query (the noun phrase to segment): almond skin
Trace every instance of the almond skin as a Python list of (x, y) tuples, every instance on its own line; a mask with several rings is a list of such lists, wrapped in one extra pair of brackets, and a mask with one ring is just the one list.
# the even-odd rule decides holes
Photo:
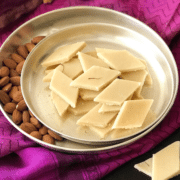
[(31, 41), (33, 44), (37, 44), (38, 43), (43, 39), (46, 37), (44, 36), (36, 36), (38, 37), (34, 37)]
[(9, 83), (9, 79), (10, 80), (9, 76), (6, 76), (0, 79), (0, 86), (2, 87)]
[(23, 122), (20, 126), (21, 129), (25, 131), (25, 132), (29, 134), (34, 131), (37, 131), (36, 127), (32, 124), (28, 122), (23, 123), (25, 122)]
[(43, 136), (42, 139), (43, 141), (51, 144), (55, 144), (55, 141), (53, 137), (48, 134), (47, 134)]
[(24, 100), (22, 100), (17, 104), (16, 109), (20, 111), (23, 111), (27, 109), (27, 106)]
[(29, 110), (24, 110), (22, 113), (22, 118), (23, 122), (30, 122), (30, 115), (28, 111)]
[(20, 124), (22, 120), (22, 113), (16, 109), (15, 109), (12, 114), (12, 119), (15, 124)]
[(9, 74), (10, 77), (20, 76), (19, 75), (16, 70), (12, 69), (10, 69)]
[(42, 126), (39, 130), (40, 134), (43, 135), (47, 134), (48, 132), (48, 128), (44, 126)]
[(14, 113), (13, 112), (16, 108), (16, 103), (10, 102), (8, 104), (7, 102), (4, 106), (5, 113), (6, 112), (10, 114)]
[(63, 140), (63, 138), (54, 132), (52, 130), (48, 129), (48, 134), (54, 138), (55, 139), (61, 141)]
[(19, 64), (20, 62), (25, 60), (23, 57), (16, 53), (12, 53), (14, 54), (11, 54), (11, 57), (15, 62)]
[(26, 43), (25, 45), (28, 51), (31, 52), (35, 46), (33, 43)]
[(13, 97), (16, 91), (17, 92), (18, 91), (18, 87), (17, 86), (13, 86), (10, 91), (9, 94), (9, 96), (12, 100), (13, 98)]
[(18, 92), (15, 92), (13, 96), (13, 100), (18, 103), (22, 100), (23, 100), (23, 97), (21, 92), (20, 91), (16, 91)]
[(33, 131), (29, 134), (32, 136), (40, 140), (42, 139), (42, 135), (38, 132), (40, 131)]
[(31, 117), (30, 120), (30, 121), (35, 127), (39, 129), (40, 127), (41, 129), (41, 124), (35, 117)]
[(6, 92), (7, 93), (11, 90), (12, 86), (12, 83), (9, 83), (3, 87), (2, 90)]
[(28, 55), (28, 51), (26, 47), (27, 46), (21, 45), (17, 48), (17, 50), (18, 54), (22, 56), (22, 57), (26, 59), (26, 58)]
[(21, 61), (16, 67), (16, 70), (19, 75), (20, 75), (25, 61)]
[(9, 58), (4, 60), (3, 61), (3, 62), (7, 67), (11, 69), (15, 69), (17, 65), (17, 63), (13, 60)]
[(11, 85), (18, 86), (20, 85), (20, 76), (13, 76), (15, 77), (10, 77), (10, 82), (13, 84)]
[(0, 77), (4, 77), (9, 75), (10, 71), (8, 67), (4, 66), (3, 65), (0, 69)]
[(7, 93), (2, 90), (0, 90), (0, 100), (4, 105), (10, 102), (11, 100), (11, 99)]

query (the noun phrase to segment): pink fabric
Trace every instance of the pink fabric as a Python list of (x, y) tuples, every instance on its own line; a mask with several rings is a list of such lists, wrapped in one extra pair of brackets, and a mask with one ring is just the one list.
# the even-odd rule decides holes
[[(176, 100), (172, 108), (161, 124), (160, 124), (151, 132), (144, 137), (132, 144), (121, 149), (112, 150), (108, 152), (104, 153), (78, 155), (74, 154), (67, 154), (47, 149), (36, 144), (19, 132), (0, 114), (0, 179), (65, 179), (92, 180), (100, 179), (110, 172), (128, 161), (145, 153), (154, 147), (180, 127), (180, 95), (179, 91)], [(164, 39), (171, 49), (176, 61), (179, 70), (180, 67), (180, 36), (179, 32), (180, 28), (180, 5), (179, 0), (156, 0), (152, 1), (142, 0), (74, 0), (54, 0), (53, 4), (42, 4), (35, 9), (35, 10), (13, 23), (11, 27), (7, 27), (0, 32), (0, 46), (11, 32), (20, 25), (30, 19), (40, 14), (56, 9), (64, 7), (80, 5), (95, 6), (110, 8), (130, 15), (144, 22), (152, 28)]]

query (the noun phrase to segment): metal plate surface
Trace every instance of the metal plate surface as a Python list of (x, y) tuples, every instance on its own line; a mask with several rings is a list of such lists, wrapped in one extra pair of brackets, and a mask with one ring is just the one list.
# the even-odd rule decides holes
[[(70, 140), (62, 143), (60, 142), (55, 146), (40, 142), (34, 138), (29, 137), (41, 144), (55, 149), (69, 151), (80, 151), (84, 152), (95, 151), (101, 151), (104, 149), (110, 149), (126, 145), (138, 139), (149, 132), (152, 129), (159, 123), (161, 122), (173, 104), (177, 92), (178, 78), (177, 68), (173, 57), (169, 49), (160, 37), (146, 25), (122, 13), (103, 8), (87, 7), (71, 7), (50, 12), (37, 17), (24, 24), (11, 34), (11, 36), (6, 40), (1, 49), (1, 53), (0, 60), (6, 57), (15, 50), (18, 45), (28, 42), (35, 36), (40, 35), (44, 35), (48, 36), (31, 52), (23, 69), (22, 83), (23, 93), (27, 103), (37, 117), (46, 125)], [(136, 56), (146, 60), (153, 80), (153, 88), (144, 90), (144, 97), (154, 99), (155, 101), (152, 108), (157, 115), (156, 123), (151, 127), (151, 123), (144, 132), (132, 138), (118, 141), (119, 140), (113, 140), (109, 137), (103, 140), (102, 140), (95, 134), (79, 132), (75, 123), (76, 119), (73, 117), (67, 118), (66, 120), (60, 121), (50, 100), (48, 89), (48, 84), (42, 83), (43, 71), (40, 63), (46, 55), (58, 46), (79, 41), (84, 41), (88, 44), (84, 51), (94, 50), (95, 47), (100, 47), (116, 49), (127, 49)], [(12, 121), (10, 117), (7, 119), (17, 128), (21, 131)], [(91, 144), (91, 145), (80, 144), (75, 142)], [(118, 144), (112, 145), (108, 145), (109, 142)], [(92, 144), (98, 144), (102, 146), (92, 146)], [(7, 116), (5, 112), (2, 110), (5, 115)], [(71, 140), (76, 142), (69, 141)]]

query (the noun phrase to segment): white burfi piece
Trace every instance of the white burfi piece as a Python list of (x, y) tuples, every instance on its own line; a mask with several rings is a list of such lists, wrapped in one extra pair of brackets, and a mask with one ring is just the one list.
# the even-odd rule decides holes
[(89, 101), (85, 101), (82, 99), (78, 99), (77, 104), (75, 108), (73, 108), (69, 106), (68, 111), (69, 111), (75, 115), (81, 115), (85, 114), (90, 111), (93, 107), (97, 105), (97, 103), (93, 101), (87, 100)]
[(72, 81), (69, 77), (62, 73), (60, 70), (56, 69), (55, 70), (50, 83), (50, 89), (60, 96), (63, 99), (69, 104), (73, 107), (75, 108), (76, 106), (77, 101), (78, 97), (78, 88), (72, 87), (71, 88), (70, 84)]
[(112, 105), (102, 104), (102, 105), (98, 112), (100, 113), (111, 112), (116, 112), (120, 111), (121, 106), (117, 105)]
[(103, 67), (96, 66), (92, 66), (91, 68), (86, 71), (86, 72), (82, 74), (73, 81), (71, 82), (70, 86), (76, 87), (78, 88), (87, 89), (91, 90), (98, 91), (109, 84), (111, 82), (121, 74), (119, 71), (115, 70), (108, 69)]
[(116, 118), (115, 122), (113, 126), (113, 129), (121, 128), (130, 129), (134, 128), (141, 127), (150, 109), (153, 102), (153, 100), (151, 99), (144, 99), (142, 100), (132, 100), (126, 101), (124, 102), (118, 115)]
[(65, 101), (58, 95), (54, 92), (52, 90), (51, 92), (51, 96), (53, 103), (55, 106), (60, 116), (63, 116), (67, 110), (69, 106), (69, 104)]
[(75, 56), (77, 52), (82, 50), (86, 45), (86, 43), (84, 42), (78, 42), (73, 44), (61, 46), (56, 49), (55, 50), (52, 54), (45, 59), (46, 60), (42, 62), (42, 66), (46, 67), (51, 66), (58, 64), (60, 64), (68, 61), (73, 57)]
[[(45, 69), (45, 73), (46, 75), (50, 73), (52, 71), (58, 66), (60, 65), (53, 65), (55, 66), (50, 66)], [(62, 69), (64, 68), (62, 67), (61, 67)]]
[(146, 70), (137, 70), (139, 71), (134, 71), (123, 73), (121, 74), (121, 78), (127, 80), (129, 80), (139, 82), (141, 83), (140, 87), (136, 90), (135, 95), (138, 97), (142, 96), (141, 95), (142, 88), (144, 84), (144, 82), (148, 73), (147, 72)]
[(112, 68), (120, 71), (123, 72), (133, 71), (145, 69), (146, 67), (138, 58), (132, 55), (132, 54), (125, 50), (121, 50), (123, 51), (111, 52), (109, 52), (97, 53), (98, 57), (100, 58)]
[(66, 75), (72, 79), (74, 79), (79, 76), (79, 75), (83, 73), (83, 70), (80, 62), (78, 58), (72, 58), (72, 59), (67, 62), (66, 61), (63, 65), (62, 63), (63, 68), (62, 72)]
[(101, 104), (99, 104), (97, 105), (86, 114), (80, 118), (77, 122), (78, 125), (89, 126), (93, 126), (103, 128), (105, 128), (110, 122), (117, 114), (116, 112), (106, 113), (99, 113), (98, 111), (101, 106)]
[(153, 154), (152, 173), (152, 179), (155, 180), (167, 180), (179, 174), (180, 172), (180, 142), (178, 141), (177, 141), (173, 143), (161, 150), (155, 154)]
[(120, 79), (115, 79), (112, 83), (103, 90), (94, 100), (94, 101), (107, 104), (110, 105), (119, 105), (121, 106), (124, 101), (131, 95), (135, 92), (135, 90), (141, 85), (139, 84), (141, 83), (132, 81)]
[(79, 89), (79, 93), (80, 97), (84, 100), (94, 100), (95, 97), (102, 92), (103, 89), (99, 90), (100, 91), (96, 91), (85, 89)]
[(89, 55), (93, 57), (98, 58), (97, 53), (96, 51), (91, 51), (84, 53), (88, 55)]
[(78, 52), (77, 54), (81, 64), (84, 72), (86, 72), (90, 67), (94, 66), (98, 66), (102, 67), (109, 68), (109, 67), (105, 62), (98, 58), (93, 57), (90, 55), (84, 54), (86, 53)]

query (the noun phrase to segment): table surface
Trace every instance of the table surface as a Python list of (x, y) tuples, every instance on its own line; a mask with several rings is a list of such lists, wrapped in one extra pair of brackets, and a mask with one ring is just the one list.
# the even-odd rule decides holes
[[(128, 162), (122, 166), (121, 166), (113, 171), (109, 174), (105, 176), (102, 180), (151, 180), (151, 178), (143, 173), (138, 171), (138, 170), (134, 168), (134, 165), (138, 163), (142, 162), (151, 157), (152, 157), (152, 155), (164, 148), (170, 144), (176, 141), (180, 140), (180, 128), (177, 129), (177, 130), (166, 139), (163, 141), (153, 149), (150, 151)], [(173, 180), (180, 180), (180, 175), (170, 179)]]

